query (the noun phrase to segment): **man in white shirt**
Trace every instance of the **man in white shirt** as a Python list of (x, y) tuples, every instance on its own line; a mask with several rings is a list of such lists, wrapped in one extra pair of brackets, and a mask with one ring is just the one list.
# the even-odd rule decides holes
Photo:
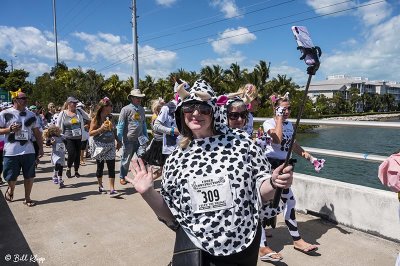
[(30, 207), (34, 206), (36, 204), (31, 200), (30, 196), (33, 184), (33, 179), (35, 176), (35, 152), (32, 140), (32, 135), (36, 138), (39, 148), (38, 156), (43, 157), (43, 143), (42, 136), (39, 130), (36, 115), (26, 108), (27, 104), (27, 96), (20, 90), (12, 94), (13, 107), (0, 112), (0, 134), (5, 134), (4, 159), (3, 158), (4, 171), (3, 169), (4, 178), (8, 183), (8, 187), (5, 195), (5, 199), (10, 202), (13, 201), (13, 196), (17, 178), (22, 170), (24, 179), (25, 197), (24, 204)]

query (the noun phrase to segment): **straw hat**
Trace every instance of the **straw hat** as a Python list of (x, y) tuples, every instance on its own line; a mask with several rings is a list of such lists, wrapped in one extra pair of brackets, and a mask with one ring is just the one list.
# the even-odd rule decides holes
[(143, 94), (139, 91), (141, 90), (136, 89), (132, 89), (134, 90), (131, 90), (130, 94), (127, 97), (129, 101), (130, 99), (130, 97), (136, 97), (141, 98), (145, 97), (145, 94)]

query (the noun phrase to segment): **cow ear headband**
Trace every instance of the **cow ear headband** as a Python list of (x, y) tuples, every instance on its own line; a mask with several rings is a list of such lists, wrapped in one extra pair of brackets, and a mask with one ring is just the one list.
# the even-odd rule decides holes
[(289, 92), (286, 92), (285, 95), (282, 96), (273, 94), (273, 95), (270, 96), (270, 99), (274, 106), (279, 100), (284, 100), (288, 101), (290, 100), (289, 97)]

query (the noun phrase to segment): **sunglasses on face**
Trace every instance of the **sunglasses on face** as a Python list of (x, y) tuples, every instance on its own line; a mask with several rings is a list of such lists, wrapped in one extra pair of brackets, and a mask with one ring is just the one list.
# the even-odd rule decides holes
[(248, 113), (247, 111), (242, 111), (244, 112), (231, 112), (227, 114), (228, 118), (228, 119), (233, 120), (238, 120), (239, 118), (239, 117), (243, 119), (247, 119)]
[(210, 115), (212, 111), (212, 107), (208, 105), (204, 104), (189, 104), (182, 106), (183, 113), (190, 113), (190, 114), (194, 113), (195, 110), (199, 111), (197, 112), (203, 115)]
[(18, 97), (15, 99), (26, 100), (27, 100), (27, 97)]

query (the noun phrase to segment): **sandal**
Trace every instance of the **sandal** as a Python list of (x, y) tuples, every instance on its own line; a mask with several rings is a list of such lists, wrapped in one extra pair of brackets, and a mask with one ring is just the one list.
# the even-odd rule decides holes
[(29, 207), (32, 207), (36, 205), (36, 203), (34, 201), (30, 200), (29, 201), (25, 200), (24, 199), (23, 204)]
[(6, 191), (4, 196), (7, 201), (12, 202), (13, 200), (13, 193), (10, 193), (11, 189), (9, 186)]

